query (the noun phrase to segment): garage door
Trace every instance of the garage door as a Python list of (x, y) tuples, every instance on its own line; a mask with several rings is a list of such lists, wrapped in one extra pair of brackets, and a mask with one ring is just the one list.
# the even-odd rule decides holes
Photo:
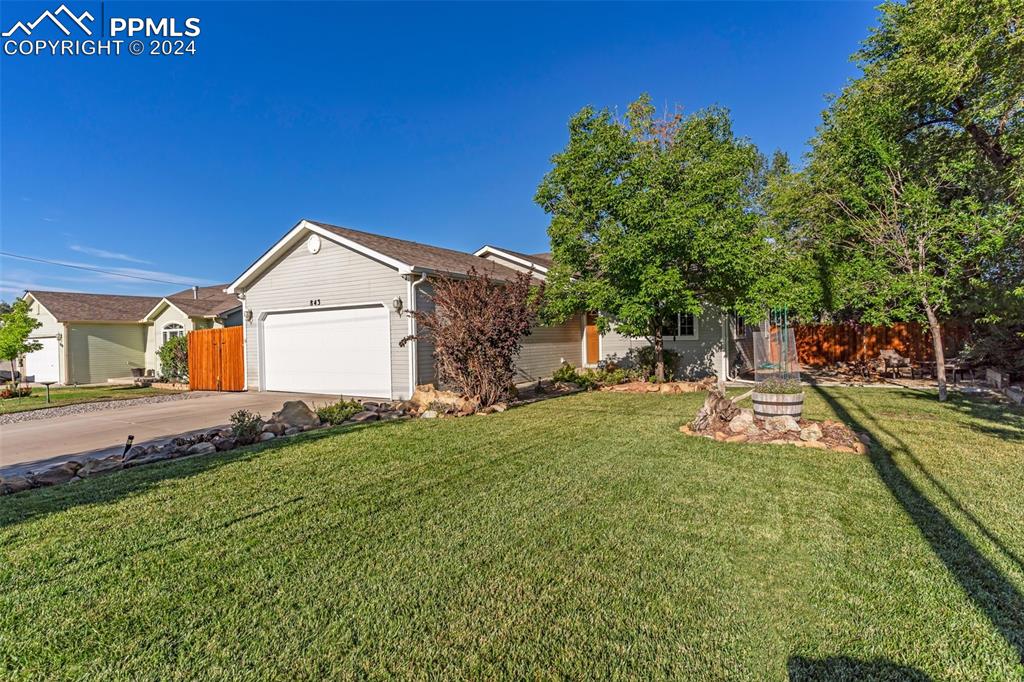
[(25, 374), (29, 381), (38, 382), (59, 382), (60, 378), (59, 363), (59, 345), (57, 339), (53, 337), (33, 339), (42, 344), (42, 348), (26, 355), (24, 368)]
[(262, 362), (265, 390), (319, 393), (366, 397), (390, 398), (391, 394), (389, 312), (383, 306), (319, 310), (269, 314), (262, 322)]

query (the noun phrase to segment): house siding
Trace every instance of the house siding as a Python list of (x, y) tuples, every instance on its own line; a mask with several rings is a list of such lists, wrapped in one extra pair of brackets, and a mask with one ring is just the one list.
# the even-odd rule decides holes
[(184, 328), (186, 334), (194, 328), (190, 318), (174, 306), (166, 306), (162, 312), (146, 328), (146, 369), (151, 369), (159, 374), (159, 364), (158, 352), (163, 343), (163, 330), (165, 325), (173, 323), (181, 324)]
[(252, 319), (245, 323), (247, 380), (248, 388), (259, 390), (259, 326), (262, 313), (275, 310), (308, 309), (311, 300), (319, 300), (319, 307), (375, 303), (383, 304), (389, 312), (391, 343), (391, 377), (393, 398), (407, 399), (409, 384), (409, 351), (398, 343), (408, 332), (408, 319), (393, 312), (390, 302), (397, 296), (406, 299), (408, 283), (394, 269), (324, 238), (318, 254), (311, 254), (303, 241), (287, 251), (258, 279), (245, 290), (246, 308), (252, 311)]
[[(718, 374), (722, 365), (722, 355), (724, 351), (722, 340), (722, 317), (716, 310), (708, 310), (696, 319), (697, 339), (665, 337), (664, 342), (665, 348), (677, 352), (680, 358), (677, 370), (677, 377), (686, 378), (695, 378)], [(601, 337), (601, 356), (603, 360), (628, 364), (630, 350), (650, 345), (645, 337), (631, 337), (620, 334), (614, 328)]]
[(139, 324), (82, 324), (70, 323), (68, 327), (69, 383), (80, 384), (102, 383), (110, 379), (130, 376), (132, 369), (145, 367), (146, 355), (146, 330)]
[(523, 339), (522, 348), (516, 364), (516, 382), (534, 381), (550, 377), (561, 364), (568, 363), (578, 367), (582, 362), (582, 322), (580, 316), (574, 316), (563, 324), (550, 326), (536, 325), (531, 334)]
[[(428, 334), (422, 334), (424, 336), (416, 341), (417, 373), (417, 384), (436, 383), (436, 370), (433, 355), (434, 346)], [(421, 312), (431, 312), (435, 310), (433, 299), (434, 289), (432, 284), (428, 281), (418, 285), (416, 290), (417, 304), (417, 310)], [(418, 330), (418, 334), (423, 330)]]
[(64, 327), (63, 323), (58, 322), (56, 318), (37, 301), (32, 299), (30, 307), (30, 315), (41, 323), (40, 327), (32, 331), (29, 338), (41, 338), (56, 337), (59, 333), (62, 337), (58, 342), (58, 354), (59, 380), (62, 385), (69, 382), (66, 357), (66, 345), (67, 341), (64, 337)]

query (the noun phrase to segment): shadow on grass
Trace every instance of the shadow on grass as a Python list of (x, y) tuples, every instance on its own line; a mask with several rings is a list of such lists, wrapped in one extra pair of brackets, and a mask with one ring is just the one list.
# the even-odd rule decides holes
[(952, 391), (944, 403), (939, 403), (934, 393), (909, 390), (900, 392), (900, 396), (921, 400), (927, 400), (943, 410), (949, 410), (984, 423), (982, 424), (972, 423), (967, 425), (971, 430), (1005, 440), (1024, 441), (1024, 408), (1016, 407), (1004, 402), (1000, 403), (977, 396), (969, 396)]
[(42, 516), (60, 512), (82, 505), (108, 504), (126, 498), (144, 493), (165, 481), (187, 479), (231, 463), (254, 459), (265, 453), (294, 445), (307, 444), (338, 435), (370, 428), (387, 428), (399, 422), (390, 421), (337, 427), (300, 434), (293, 437), (277, 439), (224, 452), (173, 459), (99, 475), (81, 482), (34, 489), (11, 495), (0, 496), (0, 531)]
[[(878, 435), (883, 434), (897, 444), (895, 451), (916, 462), (908, 445), (858, 406), (859, 419), (852, 414), (840, 400), (822, 388), (813, 388), (840, 419), (858, 431), (865, 431), (872, 435), (874, 442), (869, 450), (869, 458), (878, 476), (911, 519), (934, 552), (974, 604), (988, 619), (1013, 650), (1019, 662), (1024, 663), (1024, 597), (998, 567), (982, 554), (971, 542), (913, 482), (900, 468), (893, 456), (893, 452), (881, 445)], [(974, 517), (968, 517), (989, 538), (996, 537)], [(1003, 542), (995, 542), (996, 546), (1005, 551)], [(1014, 554), (1007, 553), (1011, 559), (1020, 562)]]
[(896, 664), (881, 660), (865, 661), (847, 657), (834, 657), (818, 660), (801, 657), (791, 657), (787, 664), (788, 679), (792, 682), (819, 682), (823, 680), (836, 681), (883, 681), (888, 680), (906, 682), (930, 682), (931, 678), (916, 668)]

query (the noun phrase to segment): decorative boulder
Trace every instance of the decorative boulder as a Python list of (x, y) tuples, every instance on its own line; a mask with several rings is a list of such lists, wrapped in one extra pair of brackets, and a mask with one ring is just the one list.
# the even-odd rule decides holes
[(147, 447), (142, 445), (135, 445), (124, 455), (123, 462), (126, 463), (138, 458), (145, 456), (148, 452)]
[(268, 441), (273, 439), (277, 436), (272, 432), (266, 431), (261, 433), (258, 439), (259, 442)]
[(320, 424), (320, 420), (316, 413), (307, 406), (305, 402), (296, 400), (298, 401), (286, 401), (280, 411), (273, 413), (270, 421), (276, 423), (283, 424), (285, 428), (292, 427), (302, 427), (307, 425), (316, 426)]
[(82, 467), (76, 474), (80, 477), (87, 477), (112, 471), (122, 468), (122, 460), (116, 455), (101, 459), (93, 458), (86, 461)]
[(19, 476), (10, 476), (0, 479), (0, 494), (11, 494), (30, 489), (32, 487), (32, 483), (30, 479), (24, 476)]
[(216, 442), (214, 444), (217, 451), (227, 451), (235, 448), (237, 444), (237, 440), (233, 437), (222, 437)]
[(803, 441), (819, 441), (823, 437), (823, 433), (819, 425), (813, 422), (812, 424), (800, 430), (800, 439)]
[(288, 427), (285, 424), (276, 422), (269, 422), (263, 425), (262, 432), (265, 433), (270, 433), (273, 435), (278, 436), (282, 435)]
[(797, 421), (791, 415), (780, 415), (770, 417), (764, 420), (766, 430), (773, 433), (799, 432), (801, 430)]
[(82, 467), (78, 462), (70, 461), (55, 466), (33, 475), (33, 479), (37, 486), (50, 486), (65, 483), (74, 478), (78, 470)]
[(423, 412), (420, 416), (420, 418), (427, 419), (433, 419), (438, 417), (438, 413), (433, 410), (428, 410)]
[(188, 448), (187, 453), (189, 455), (196, 455), (209, 454), (214, 452), (218, 449), (213, 443), (207, 442), (200, 442)]
[(731, 432), (735, 434), (746, 434), (749, 428), (754, 425), (754, 414), (752, 410), (748, 408), (742, 408), (737, 415), (730, 420), (728, 427)]

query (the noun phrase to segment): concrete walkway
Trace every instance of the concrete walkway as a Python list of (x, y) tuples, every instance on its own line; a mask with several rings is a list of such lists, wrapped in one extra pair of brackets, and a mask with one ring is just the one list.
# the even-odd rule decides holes
[(229, 416), (241, 408), (256, 412), (267, 418), (287, 400), (303, 400), (310, 406), (338, 400), (336, 396), (265, 392), (242, 392), (238, 393), (216, 393), (184, 400), (128, 407), (24, 422), (0, 426), (0, 476), (41, 469), (72, 457), (99, 456), (121, 452), (128, 434), (134, 435), (135, 444), (164, 439), (199, 430), (206, 430), (229, 424)]

